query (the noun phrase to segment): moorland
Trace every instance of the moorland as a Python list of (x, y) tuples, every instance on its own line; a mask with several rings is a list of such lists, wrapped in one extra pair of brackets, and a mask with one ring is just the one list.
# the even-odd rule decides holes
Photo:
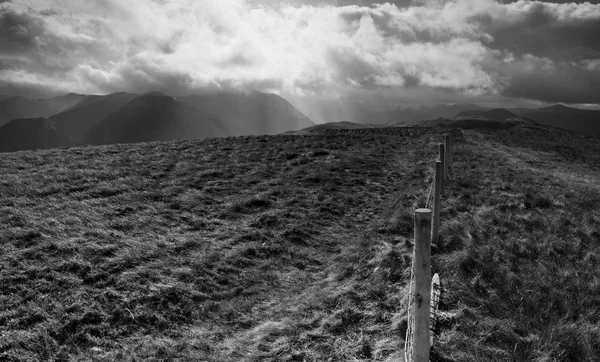
[(253, 136), (56, 149), (5, 153), (0, 160), (0, 359), (10, 361), (50, 360), (267, 361), (401, 361), (412, 250), (413, 211), (425, 203), (438, 144), (447, 131), (454, 134), (453, 163), (442, 205), (441, 239), (432, 257), (433, 271), (440, 274), (443, 289), (432, 361), (592, 361), (600, 359), (600, 263), (600, 139), (529, 123), (497, 128), (414, 127), (316, 130), (301, 135)]

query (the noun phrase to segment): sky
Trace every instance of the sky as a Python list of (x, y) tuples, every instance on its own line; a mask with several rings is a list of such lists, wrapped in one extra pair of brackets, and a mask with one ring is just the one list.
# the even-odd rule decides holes
[(486, 104), (535, 104), (554, 103), (600, 105), (600, 2), (463, 0), (399, 0), (383, 3), (360, 0), (0, 0), (0, 94), (44, 97), (67, 93), (104, 94), (120, 91), (133, 92), (161, 91), (174, 96), (216, 90), (257, 90), (276, 93), (291, 99), (326, 97), (418, 104), (468, 102)]

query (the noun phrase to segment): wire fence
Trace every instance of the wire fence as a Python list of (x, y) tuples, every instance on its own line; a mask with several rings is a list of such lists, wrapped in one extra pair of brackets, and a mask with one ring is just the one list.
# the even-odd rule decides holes
[(404, 353), (406, 362), (412, 361), (413, 352), (412, 345), (413, 338), (414, 320), (414, 314), (412, 313), (413, 307), (413, 298), (412, 298), (414, 282), (414, 264), (415, 256), (414, 258), (414, 251), (413, 254), (411, 266), (411, 270), (409, 286), (409, 295), (407, 309), (407, 328), (405, 340), (405, 344)]
[[(415, 256), (416, 248), (413, 248), (409, 286), (407, 306), (407, 326), (404, 349), (404, 358), (406, 362), (414, 362), (414, 352), (413, 347), (415, 319), (414, 302), (416, 290), (415, 283)], [(441, 285), (439, 276), (437, 273), (432, 276), (431, 283), (430, 308), (429, 313), (429, 347), (433, 347), (435, 329), (437, 324), (439, 303), (441, 296)], [(435, 178), (433, 178), (430, 184), (425, 203), (425, 208), (431, 209), (433, 205), (433, 201), (435, 197)], [(448, 160), (448, 155), (451, 151), (451, 137), (445, 136), (445, 147), (439, 149), (444, 149), (444, 154), (439, 155), (440, 161), (444, 162)], [(441, 179), (448, 179), (446, 174)]]

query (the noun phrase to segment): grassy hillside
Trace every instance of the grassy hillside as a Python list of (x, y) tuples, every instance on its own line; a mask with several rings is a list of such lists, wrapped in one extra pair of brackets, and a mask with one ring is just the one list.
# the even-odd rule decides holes
[[(394, 215), (393, 195), (408, 189), (420, 190), (423, 186), (420, 146), (429, 136), (411, 138), (392, 135), (358, 135), (354, 137), (324, 136), (254, 137), (42, 151), (5, 154), (2, 160), (1, 228), (0, 321), (0, 357), (10, 360), (45, 359), (52, 358), (122, 360), (137, 358), (218, 360), (231, 361), (301, 356), (320, 361), (343, 347), (347, 356), (366, 354), (388, 355), (398, 348), (388, 324), (401, 296), (383, 273), (378, 284), (364, 286), (359, 292), (370, 310), (336, 303), (340, 294), (345, 294), (356, 271), (348, 259), (360, 258), (372, 248), (383, 248), (399, 235), (384, 225), (377, 234), (368, 227)], [(395, 295), (390, 301), (372, 302), (370, 295), (382, 296)], [(409, 207), (414, 198), (407, 193), (403, 198)], [(356, 338), (363, 338), (365, 347), (355, 347)], [(374, 330), (361, 332), (362, 325), (370, 325)]]
[[(73, 360), (350, 361), (395, 361), (401, 358), (406, 322), (406, 297), (412, 246), (412, 212), (423, 203), (442, 129), (389, 128), (385, 129), (335, 130), (313, 135), (248, 137), (9, 153), (0, 160), (0, 221), (0, 359), (12, 361), (61, 359)], [(592, 361), (600, 358), (599, 300), (600, 296), (600, 141), (538, 126), (520, 126), (502, 130), (466, 130), (456, 140), (454, 175), (443, 201), (442, 242), (433, 257), (433, 270), (441, 275), (443, 287), (440, 318), (432, 360), (443, 361)]]
[(444, 307), (448, 311), (441, 317), (437, 355), (445, 357), (439, 360), (475, 361), (489, 360), (502, 361), (597, 361), (600, 357), (600, 305), (600, 263), (600, 143), (598, 139), (586, 138), (567, 131), (553, 130), (538, 126), (524, 126), (506, 130), (465, 131), (466, 142), (457, 148), (455, 181), (446, 199), (442, 227), (443, 242), (439, 254), (434, 257), (435, 269), (440, 270), (445, 286)]

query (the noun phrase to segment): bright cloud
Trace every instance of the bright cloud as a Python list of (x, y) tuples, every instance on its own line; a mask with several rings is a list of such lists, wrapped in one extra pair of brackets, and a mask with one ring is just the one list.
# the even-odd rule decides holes
[[(597, 36), (600, 28), (600, 4), (557, 4), (523, 0), (508, 4), (490, 0), (423, 1), (401, 8), (389, 3), (369, 6), (293, 5), (287, 3), (263, 7), (243, 0), (116, 0), (94, 1), (67, 0), (39, 1), (14, 0), (0, 5), (0, 92), (17, 91), (30, 92), (37, 87), (40, 93), (72, 92), (103, 93), (118, 91), (142, 92), (156, 90), (179, 94), (209, 89), (257, 89), (290, 95), (347, 94), (372, 90), (421, 94), (426, 90), (472, 96), (502, 95), (540, 100), (598, 103), (600, 47)], [(536, 85), (560, 87), (550, 94)]]

